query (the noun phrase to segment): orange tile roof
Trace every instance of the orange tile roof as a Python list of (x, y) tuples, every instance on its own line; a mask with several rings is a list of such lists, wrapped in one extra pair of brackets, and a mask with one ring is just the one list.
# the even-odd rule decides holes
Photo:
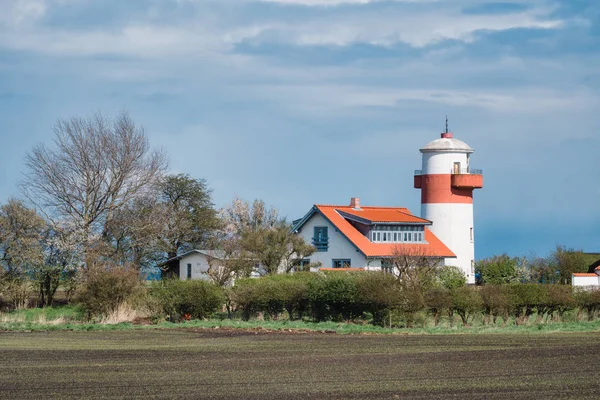
[(408, 223), (421, 223), (430, 224), (431, 221), (417, 217), (411, 214), (409, 210), (405, 208), (377, 207), (362, 207), (359, 211), (351, 207), (335, 207), (339, 210), (352, 215), (374, 222)]
[[(346, 212), (355, 211), (351, 206), (320, 205), (314, 206), (358, 249), (367, 257), (390, 257), (396, 254), (408, 254), (417, 256), (434, 257), (444, 257), (451, 258), (457, 256), (427, 228), (425, 226), (425, 244), (409, 243), (374, 243), (361, 233), (339, 214), (336, 210)], [(388, 210), (387, 213), (392, 213), (395, 211), (401, 214), (407, 214), (413, 216), (408, 209), (404, 208), (366, 207), (361, 207), (368, 212), (375, 210)], [(427, 221), (414, 216), (413, 217), (423, 221)]]
[(572, 273), (573, 276), (582, 277), (597, 277), (600, 276), (595, 273)]

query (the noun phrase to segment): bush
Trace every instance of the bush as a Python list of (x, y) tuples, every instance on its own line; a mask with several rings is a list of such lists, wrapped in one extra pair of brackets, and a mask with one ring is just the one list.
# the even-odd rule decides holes
[(357, 288), (356, 309), (371, 313), (373, 325), (384, 326), (386, 319), (391, 319), (391, 310), (394, 304), (394, 300), (397, 288), (398, 282), (395, 276), (381, 272), (370, 272), (357, 274), (355, 283)]
[(468, 326), (469, 322), (473, 319), (474, 315), (482, 310), (483, 302), (477, 287), (469, 286), (462, 286), (451, 291), (452, 302), (454, 311), (460, 316), (464, 326)]
[(225, 302), (225, 295), (222, 289), (216, 285), (212, 283), (200, 280), (190, 280), (184, 281), (176, 279), (167, 279), (159, 281), (153, 282), (150, 287), (149, 293), (151, 298), (158, 302), (161, 308), (171, 321), (179, 321), (183, 319), (202, 319), (206, 318), (223, 306)]
[(482, 299), (482, 303), (484, 318), (484, 324), (490, 323), (490, 319), (495, 325), (498, 316), (502, 316), (504, 320), (504, 325), (507, 321), (509, 312), (509, 300), (506, 294), (499, 285), (485, 285), (480, 288), (480, 294)]
[(357, 310), (357, 301), (358, 289), (356, 283), (356, 277), (358, 273), (338, 272), (336, 271), (310, 281), (308, 287), (308, 297), (310, 304), (313, 319), (318, 322), (330, 319), (334, 321), (347, 320), (353, 319), (362, 313)]
[(86, 281), (78, 300), (87, 311), (89, 317), (98, 317), (105, 316), (113, 312), (121, 305), (126, 302), (135, 305), (140, 303), (143, 299), (145, 295), (145, 289), (141, 282), (138, 270), (117, 267), (109, 269), (94, 268), (86, 273)]
[(429, 312), (433, 315), (434, 319), (434, 325), (437, 326), (439, 325), (441, 314), (445, 311), (450, 311), (453, 305), (452, 300), (451, 294), (449, 289), (445, 287), (434, 287), (425, 292), (424, 299), (425, 304)]
[(283, 275), (276, 275), (268, 278), (274, 283), (279, 286), (280, 290), (278, 291), (281, 303), (287, 312), (290, 320), (299, 319), (301, 320), (309, 307), (308, 293), (309, 287), (309, 282), (316, 278), (316, 274), (308, 272), (300, 272), (291, 275), (287, 274)]
[(475, 265), (475, 270), (477, 278), (478, 284), (492, 284), (497, 285), (517, 282), (519, 278), (518, 269), (519, 260), (516, 258), (512, 258), (505, 254), (500, 256), (496, 256), (478, 261)]
[(440, 286), (451, 290), (461, 286), (466, 286), (467, 282), (466, 276), (460, 268), (453, 266), (442, 266), (437, 272), (438, 281)]
[(574, 294), (574, 300), (579, 309), (578, 316), (584, 309), (587, 313), (587, 317), (588, 321), (592, 321), (600, 308), (600, 290), (596, 289), (592, 290), (582, 289), (577, 289)]

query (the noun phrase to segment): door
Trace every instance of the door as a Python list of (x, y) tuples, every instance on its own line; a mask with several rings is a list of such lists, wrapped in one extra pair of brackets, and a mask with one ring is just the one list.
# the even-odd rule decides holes
[(460, 174), (460, 170), (461, 164), (460, 162), (454, 162), (454, 165), (453, 174)]

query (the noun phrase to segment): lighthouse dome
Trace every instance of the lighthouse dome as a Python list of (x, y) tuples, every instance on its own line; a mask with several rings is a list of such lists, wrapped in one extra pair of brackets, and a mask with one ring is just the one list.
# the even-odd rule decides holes
[(451, 133), (443, 133), (441, 138), (432, 141), (419, 151), (423, 153), (436, 152), (450, 152), (467, 153), (471, 153), (475, 151), (464, 142), (453, 137)]

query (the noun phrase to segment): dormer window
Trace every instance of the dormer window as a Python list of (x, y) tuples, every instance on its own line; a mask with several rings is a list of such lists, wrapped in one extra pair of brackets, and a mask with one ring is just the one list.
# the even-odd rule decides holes
[(424, 226), (420, 225), (407, 226), (405, 225), (375, 225), (370, 232), (370, 240), (375, 243), (425, 243), (424, 234)]

